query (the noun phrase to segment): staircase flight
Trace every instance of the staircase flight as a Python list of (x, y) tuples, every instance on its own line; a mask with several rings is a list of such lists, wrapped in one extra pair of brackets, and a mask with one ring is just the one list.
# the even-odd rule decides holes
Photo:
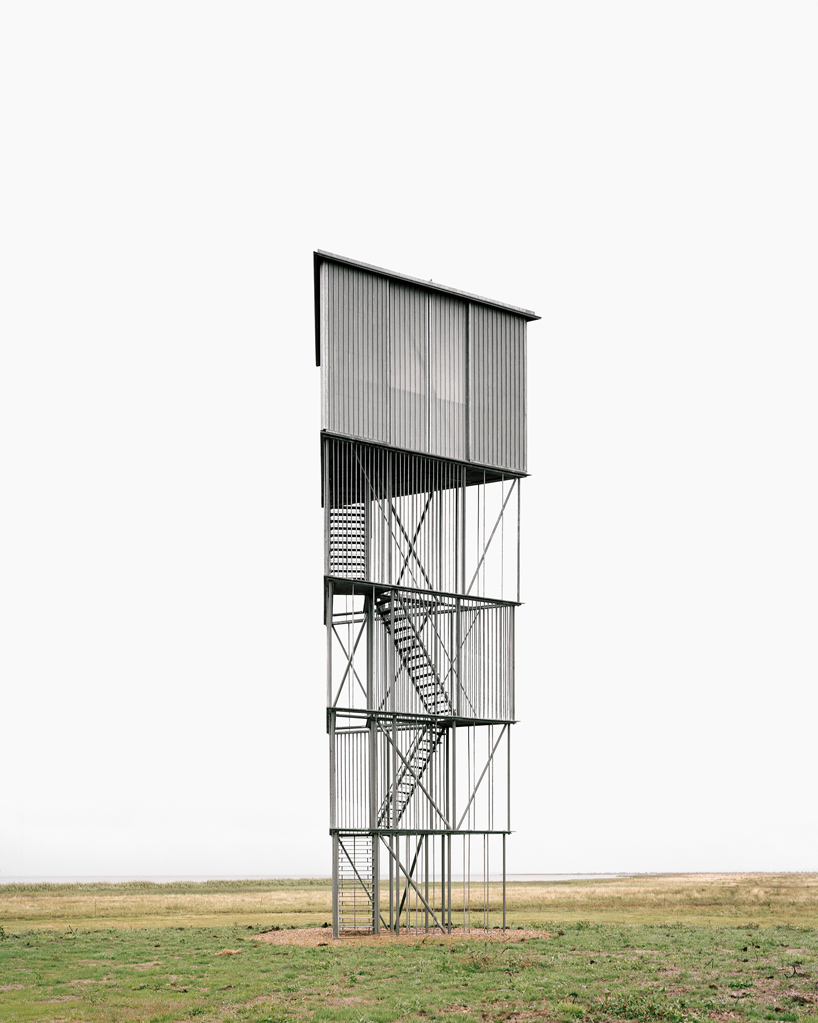
[[(441, 602), (433, 596), (409, 595), (388, 591), (375, 598), (375, 613), (391, 636), (399, 659), (419, 697), (425, 713), (435, 716), (452, 717), (453, 711), (450, 696), (443, 684), (423, 639), (423, 628), (432, 617)], [(438, 747), (446, 730), (434, 720), (418, 731), (405, 755), (399, 761), (394, 784), (385, 795), (378, 812), (378, 827), (397, 827)]]

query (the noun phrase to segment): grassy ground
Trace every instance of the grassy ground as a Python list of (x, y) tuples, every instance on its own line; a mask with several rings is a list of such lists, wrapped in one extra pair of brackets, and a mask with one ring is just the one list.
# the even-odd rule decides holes
[[(691, 875), (645, 875), (600, 881), (509, 883), (507, 892), (508, 922), (514, 926), (540, 926), (549, 922), (586, 920), (598, 923), (655, 923), (792, 925), (818, 927), (818, 874), (695, 874)], [(331, 894), (328, 880), (278, 880), (159, 884), (16, 885), (0, 886), (0, 926), (10, 929), (48, 927), (130, 927), (254, 925), (318, 926), (331, 920)], [(495, 926), (501, 922), (501, 886), (490, 886), (490, 923)], [(454, 886), (453, 905), (463, 904), (459, 886)], [(472, 893), (472, 906), (479, 905), (477, 888)]]
[(803, 1021), (817, 1021), (818, 932), (790, 927), (765, 929), (598, 925), (572, 923), (525, 943), (469, 941), (364, 947), (350, 940), (311, 948), (255, 942), (247, 929), (134, 929), (74, 932), (40, 931), (8, 936), (0, 942), (0, 1021), (75, 1021), (115, 1023), (136, 1020), (164, 1023), (197, 1018), (203, 1021), (350, 1021), (354, 1023), (423, 1020), (550, 1020), (559, 1023), (607, 1023), (618, 1020), (657, 1021)]
[[(679, 875), (608, 882), (515, 885), (514, 926), (540, 922), (544, 930), (525, 941), (472, 939), (442, 941), (421, 935), (405, 944), (365, 945), (349, 939), (310, 947), (259, 940), (259, 934), (289, 915), (303, 921), (328, 904), (326, 882), (213, 884), (205, 886), (75, 886), (0, 890), (0, 1021), (116, 1023), (138, 1020), (165, 1023), (193, 1019), (255, 1023), (334, 1020), (367, 1023), (416, 1020), (511, 1021), (549, 1020), (553, 1023), (614, 1023), (618, 1020), (737, 1023), (779, 1020), (791, 1023), (818, 1023), (818, 941), (815, 875)], [(204, 906), (211, 916), (251, 915), (250, 898), (281, 896), (274, 910), (250, 923), (209, 925), (193, 911)], [(115, 918), (89, 917), (89, 900), (105, 901)], [(44, 915), (77, 912), (75, 921)], [(186, 915), (171, 917), (175, 905)], [(288, 939), (287, 931), (267, 936)]]

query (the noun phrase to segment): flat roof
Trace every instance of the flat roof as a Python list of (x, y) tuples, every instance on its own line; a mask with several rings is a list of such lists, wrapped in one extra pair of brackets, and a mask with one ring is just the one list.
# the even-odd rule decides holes
[(318, 249), (313, 252), (314, 274), (316, 365), (320, 365), (320, 300), (319, 269), (322, 262), (332, 262), (363, 270), (393, 280), (414, 285), (425, 290), (450, 295), (517, 315), (528, 321), (540, 320), (539, 316), (533, 311), (518, 307), (440, 284), (431, 280), (424, 280), (404, 274), (391, 271), (365, 262)]

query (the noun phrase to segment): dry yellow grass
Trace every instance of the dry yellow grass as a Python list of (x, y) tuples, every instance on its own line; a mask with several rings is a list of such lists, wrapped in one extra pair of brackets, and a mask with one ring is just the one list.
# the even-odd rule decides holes
[[(740, 924), (818, 926), (818, 874), (671, 874), (634, 876), (607, 880), (508, 883), (507, 916), (509, 926), (533, 926), (581, 920), (629, 924), (676, 923), (731, 925)], [(207, 882), (197, 885), (0, 886), (0, 923), (8, 932), (28, 928), (77, 928), (252, 925), (276, 926), (320, 926), (331, 919), (331, 891), (329, 882), (270, 881), (266, 882)], [(500, 923), (501, 887), (492, 883), (489, 888), (490, 924)], [(482, 888), (472, 888), (472, 906), (476, 916)], [(453, 885), (453, 904), (462, 904), (462, 887)]]
[(275, 881), (271, 881), (269, 892), (187, 892), (179, 894), (162, 890), (165, 886), (155, 885), (156, 891), (123, 894), (111, 893), (51, 894), (44, 885), (40, 890), (16, 894), (0, 889), (0, 924), (9, 928), (28, 926), (123, 927), (200, 926), (270, 922), (285, 926), (321, 923), (331, 918), (331, 889), (329, 883), (322, 889), (273, 888)]
[(791, 924), (818, 926), (818, 874), (769, 874), (711, 873), (695, 874), (640, 875), (618, 879), (535, 885), (526, 885), (523, 891), (515, 886), (514, 899), (515, 915), (533, 912), (532, 923), (547, 919), (572, 921), (585, 919), (596, 922), (733, 924), (756, 923), (760, 925)]

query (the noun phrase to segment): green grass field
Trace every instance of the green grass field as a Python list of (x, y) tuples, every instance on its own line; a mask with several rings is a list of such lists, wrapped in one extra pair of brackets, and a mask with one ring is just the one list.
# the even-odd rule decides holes
[(214, 882), (198, 885), (0, 886), (0, 1021), (182, 1021), (297, 1021), (496, 1020), (607, 1023), (618, 1020), (712, 1021), (773, 1020), (818, 1023), (818, 875), (665, 875), (615, 880), (509, 885), (509, 924), (539, 931), (523, 940), (515, 930), (490, 942), (480, 935), (446, 940), (420, 934), (404, 941), (373, 944), (327, 937), (308, 947), (294, 942), (302, 932), (292, 924), (320, 925), (329, 920), (328, 882)]

